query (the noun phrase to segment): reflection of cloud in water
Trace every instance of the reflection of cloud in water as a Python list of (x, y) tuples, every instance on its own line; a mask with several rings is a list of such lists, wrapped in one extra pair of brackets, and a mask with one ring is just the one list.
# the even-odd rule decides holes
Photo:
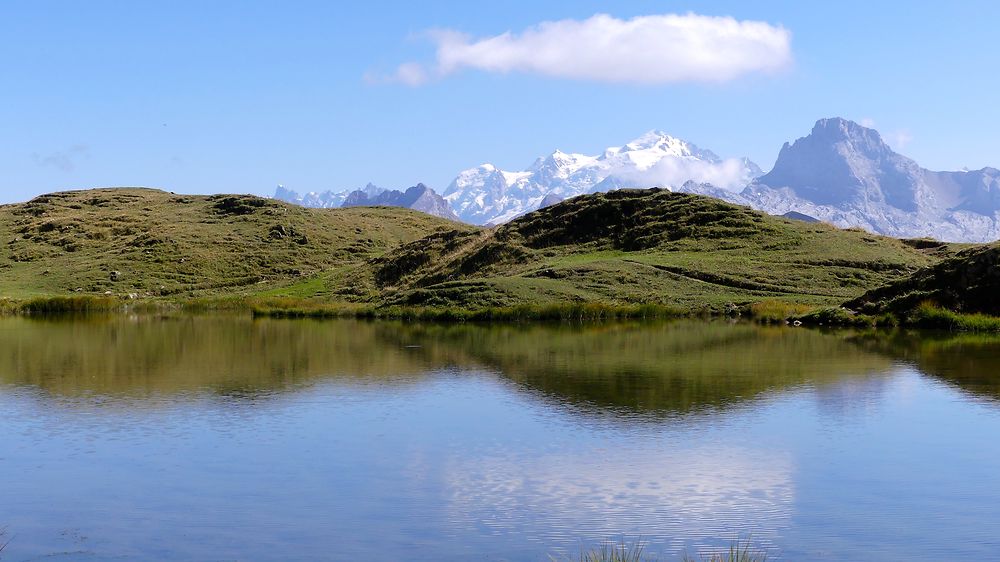
[(899, 385), (897, 380), (903, 372), (898, 369), (878, 376), (866, 375), (859, 375), (853, 378), (845, 377), (834, 384), (818, 385), (813, 388), (817, 406), (820, 412), (831, 418), (845, 420), (857, 418), (866, 413), (872, 413), (885, 403), (885, 396), (889, 389)]
[(456, 528), (477, 527), (488, 533), (572, 549), (578, 548), (580, 540), (599, 541), (623, 535), (650, 540), (649, 550), (675, 553), (687, 547), (719, 546), (739, 535), (751, 534), (756, 545), (770, 547), (789, 522), (794, 496), (793, 463), (787, 455), (742, 448), (701, 447), (689, 450), (601, 451), (560, 452), (533, 457), (490, 457), (478, 459), (456, 459), (445, 468), (445, 479), (450, 489), (450, 511)]

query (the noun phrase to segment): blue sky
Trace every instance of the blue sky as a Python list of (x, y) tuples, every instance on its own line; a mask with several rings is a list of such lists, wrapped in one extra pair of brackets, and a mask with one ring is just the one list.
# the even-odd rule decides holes
[[(595, 153), (657, 127), (727, 157), (747, 155), (769, 170), (783, 142), (805, 135), (818, 117), (839, 116), (872, 122), (895, 148), (934, 170), (1000, 166), (1000, 110), (995, 100), (1000, 87), (1000, 51), (994, 44), (1000, 6), (993, 2), (737, 2), (627, 1), (609, 2), (407, 2), (134, 2), (9, 0), (0, 5), (0, 201), (9, 202), (60, 189), (142, 184), (185, 193), (237, 192), (271, 194), (277, 182), (300, 191), (350, 188), (372, 182), (389, 187), (404, 187), (422, 181), (442, 190), (458, 171), (488, 161), (508, 169), (520, 169), (554, 149)], [(399, 64), (413, 61), (433, 66), (436, 46), (424, 31), (449, 28), (479, 38), (523, 30), (544, 21), (588, 18), (600, 12), (619, 18), (688, 12), (763, 22), (789, 30), (791, 62), (777, 72), (752, 72), (721, 82), (676, 81), (648, 84), (463, 69), (415, 87), (369, 78), (390, 75)]]

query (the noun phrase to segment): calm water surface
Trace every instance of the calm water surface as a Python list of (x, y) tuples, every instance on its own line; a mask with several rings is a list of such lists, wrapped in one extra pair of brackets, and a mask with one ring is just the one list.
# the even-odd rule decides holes
[(0, 319), (0, 523), (12, 539), (3, 560), (177, 559), (218, 560), (545, 560), (617, 537), (643, 537), (649, 553), (668, 560), (728, 545), (734, 537), (749, 537), (775, 560), (986, 560), (1000, 557), (1000, 340), (968, 336), (836, 333), (709, 322), (542, 327), (435, 326), (361, 322), (263, 321), (229, 317), (119, 318), (68, 321)]

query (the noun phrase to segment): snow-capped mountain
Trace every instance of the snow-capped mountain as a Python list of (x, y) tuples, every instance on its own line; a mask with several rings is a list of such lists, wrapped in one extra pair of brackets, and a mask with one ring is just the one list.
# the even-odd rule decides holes
[(758, 166), (744, 158), (723, 160), (713, 153), (659, 131), (652, 131), (622, 146), (608, 148), (602, 154), (593, 156), (557, 150), (548, 156), (536, 160), (527, 170), (510, 172), (486, 164), (461, 172), (444, 192), (444, 197), (463, 221), (478, 224), (498, 224), (539, 208), (544, 203), (584, 194), (626, 187), (650, 187), (657, 186), (678, 188), (688, 181), (713, 184), (722, 188), (737, 191), (762, 173)]
[(859, 227), (881, 234), (899, 237), (931, 237), (947, 241), (985, 242), (1000, 239), (1000, 170), (989, 168), (971, 171), (938, 172), (924, 169), (914, 161), (893, 151), (875, 130), (841, 118), (820, 119), (808, 135), (782, 147), (773, 169), (765, 174), (748, 159), (722, 159), (713, 153), (659, 131), (652, 131), (624, 145), (606, 149), (601, 155), (589, 155), (556, 151), (521, 171), (504, 171), (489, 163), (460, 172), (441, 196), (421, 183), (405, 192), (385, 190), (369, 183), (363, 190), (315, 193), (303, 196), (279, 186), (274, 198), (314, 207), (385, 204), (403, 206), (475, 224), (497, 224), (570, 197), (628, 187), (662, 187), (719, 198), (777, 215), (819, 220), (845, 227)]
[(405, 192), (397, 190), (388, 190), (369, 183), (363, 188), (354, 190), (315, 192), (308, 193), (303, 196), (281, 185), (277, 186), (274, 198), (280, 200), (307, 207), (328, 208), (383, 205), (409, 208), (452, 220), (459, 220), (447, 202), (432, 189), (421, 183), (409, 188)]
[(349, 194), (341, 206), (344, 207), (381, 205), (386, 206), (403, 207), (420, 211), (429, 214), (457, 221), (457, 217), (447, 202), (432, 189), (421, 183), (409, 188), (404, 192), (397, 190), (387, 190), (372, 196), (363, 190), (357, 190)]
[(895, 152), (885, 144), (877, 131), (841, 118), (819, 119), (809, 135), (783, 147), (772, 170), (754, 181), (738, 195), (726, 196), (728, 192), (718, 192), (726, 199), (777, 215), (796, 212), (844, 227), (860, 227), (874, 232), (897, 237), (931, 237), (948, 241), (986, 242), (1000, 238), (1000, 170), (989, 168), (972, 171), (937, 172), (924, 169), (912, 160)]
[(324, 208), (334, 208), (341, 207), (349, 195), (358, 191), (362, 192), (368, 197), (375, 197), (388, 190), (369, 183), (359, 190), (349, 190), (335, 191), (329, 190), (322, 192), (311, 192), (301, 195), (295, 191), (286, 188), (282, 185), (277, 186), (274, 198), (283, 201), (307, 207)]

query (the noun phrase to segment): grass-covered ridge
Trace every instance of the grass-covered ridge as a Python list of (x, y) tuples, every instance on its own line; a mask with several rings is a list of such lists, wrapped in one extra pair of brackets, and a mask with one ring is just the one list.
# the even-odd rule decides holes
[(913, 275), (868, 292), (846, 305), (866, 313), (886, 313), (905, 314), (920, 308), (922, 304), (931, 303), (948, 310), (958, 313), (1000, 316), (1000, 301), (997, 297), (1000, 286), (1000, 246), (992, 244), (970, 248), (929, 267), (920, 270)]
[(827, 304), (837, 304), (938, 261), (948, 247), (926, 247), (863, 232), (775, 217), (711, 198), (654, 189), (614, 191), (575, 198), (530, 214), (492, 230), (441, 232), (402, 246), (374, 260), (349, 277), (355, 285), (364, 285), (386, 305), (465, 309), (573, 302), (597, 302), (615, 305), (648, 304), (721, 310), (731, 303), (740, 306), (766, 300)]
[(622, 190), (573, 198), (489, 230), (467, 226), (401, 208), (309, 209), (249, 195), (188, 196), (147, 189), (101, 189), (44, 195), (26, 203), (0, 207), (0, 310), (31, 313), (120, 309), (140, 305), (254, 309), (261, 314), (280, 316), (354, 316), (465, 320), (603, 319), (675, 316), (684, 312), (747, 313), (775, 322), (819, 307), (837, 305), (952, 256), (953, 247), (930, 241), (907, 241), (771, 216), (707, 197), (659, 190)]
[(1000, 300), (996, 297), (1000, 289), (1000, 245), (990, 244), (967, 248), (919, 270), (910, 275), (873, 289), (841, 306), (824, 308), (790, 315), (791, 319), (809, 325), (905, 327), (913, 327), (966, 332), (1000, 332)]
[(139, 189), (100, 189), (57, 193), (41, 196), (22, 204), (0, 205), (0, 297), (19, 299), (74, 295), (111, 295), (116, 297), (149, 298), (255, 293), (342, 266), (370, 259), (401, 243), (415, 240), (438, 230), (462, 229), (461, 225), (409, 210), (384, 208), (308, 209), (265, 198), (235, 195), (193, 196)]

